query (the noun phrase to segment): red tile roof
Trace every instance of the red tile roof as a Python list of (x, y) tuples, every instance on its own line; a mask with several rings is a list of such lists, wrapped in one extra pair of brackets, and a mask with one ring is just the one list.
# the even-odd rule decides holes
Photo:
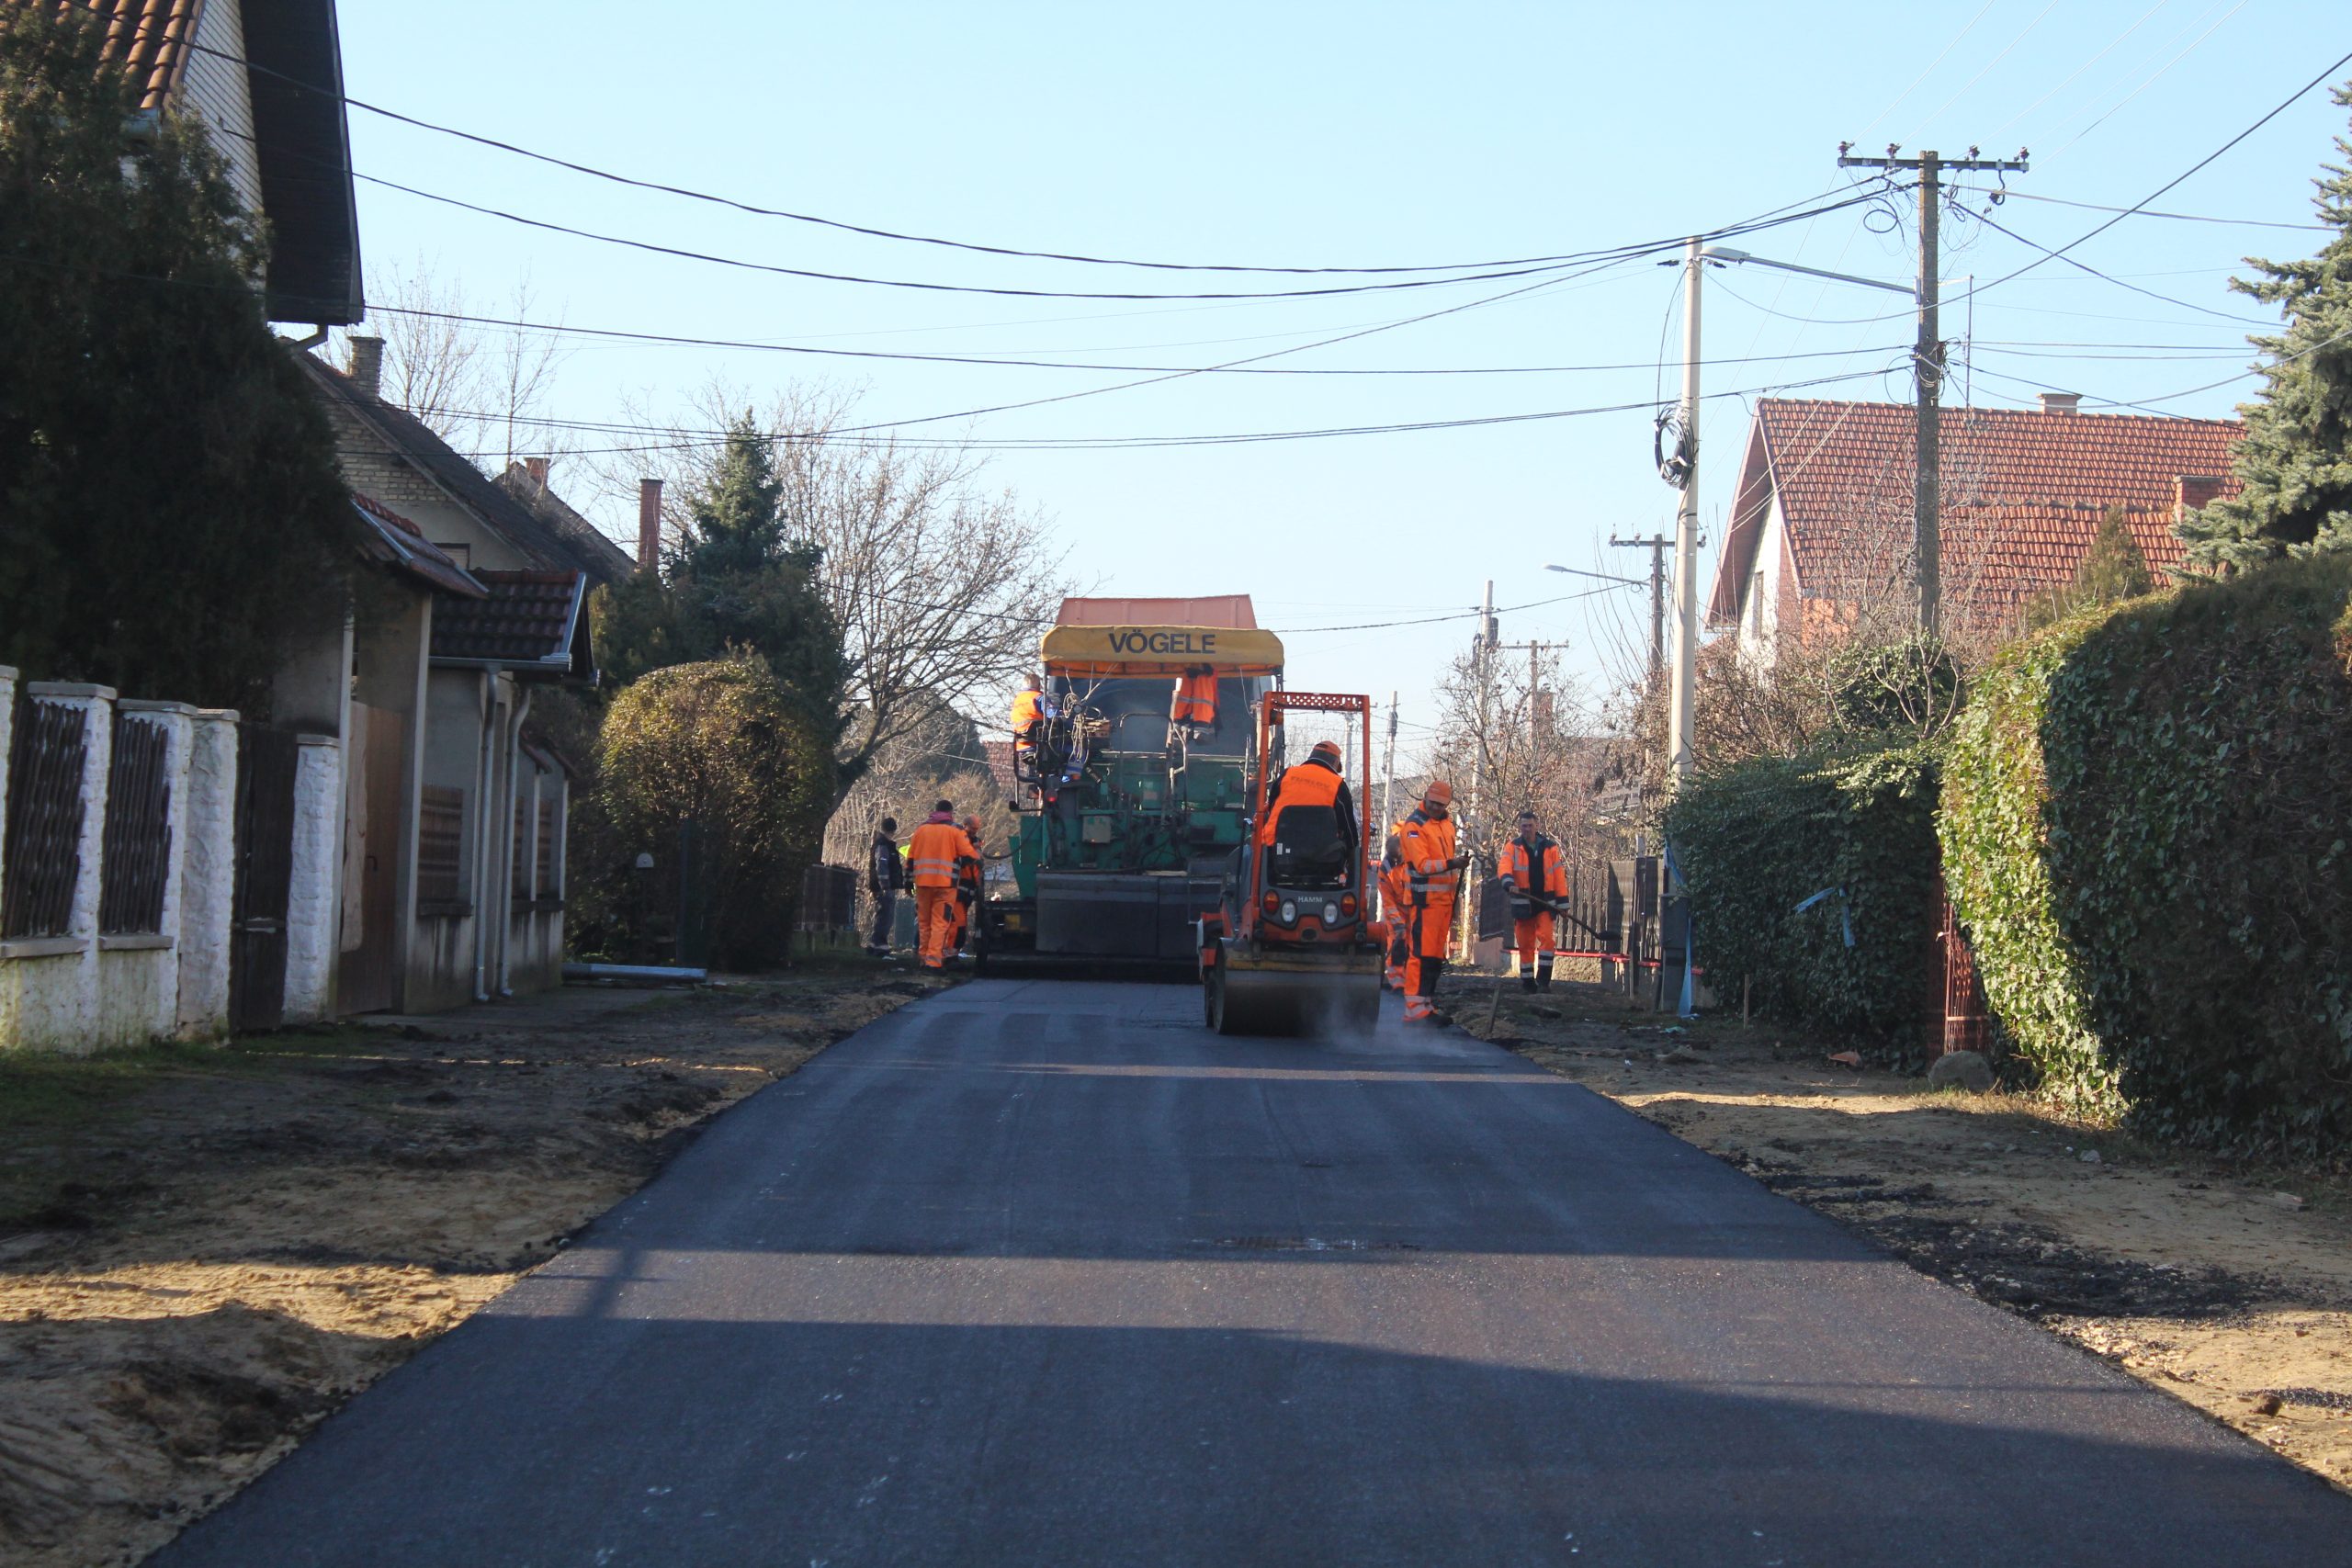
[[(1946, 557), (1959, 564), (1964, 575), (1959, 586), (1971, 615), (1986, 624), (2009, 624), (2041, 589), (2073, 582), (2108, 509), (2098, 505), (2015, 504), (1966, 508), (1947, 518)], [(2175, 510), (2169, 506), (2157, 510), (2126, 509), (2126, 525), (2158, 583), (2182, 561), (2185, 547), (2174, 530)]]
[(989, 773), (1000, 792), (1009, 797), (1018, 793), (1018, 785), (1014, 768), (1013, 743), (1009, 740), (985, 740), (981, 743)]
[(443, 597), (435, 606), (431, 654), (434, 660), (510, 666), (539, 666), (584, 677), (593, 673), (593, 663), (586, 659), (583, 602), (586, 580), (582, 572), (549, 570), (506, 571), (482, 570), (473, 573), (488, 590), (488, 597), (474, 603)]
[(76, 12), (91, 12), (105, 27), (105, 59), (123, 66), (141, 90), (141, 108), (161, 108), (185, 72), (202, 0), (0, 0), (0, 6), (43, 6), (62, 17)]
[[(2064, 558), (2078, 561), (2100, 514), (2109, 504), (2126, 507), (2154, 569), (2177, 562), (2177, 545), (2151, 543), (2169, 524), (2184, 479), (2216, 480), (2204, 490), (2231, 495), (2230, 447), (2243, 432), (2237, 422), (1965, 407), (1946, 411), (1941, 425), (1943, 488), (1955, 547), (1976, 528), (1983, 603), (2018, 603), (2058, 580), (2041, 577)], [(1838, 599), (1876, 590), (1891, 564), (1908, 558), (1914, 467), (1914, 412), (1908, 405), (1806, 400), (1765, 400), (1756, 409), (1708, 615), (1712, 625), (1732, 621), (1772, 499), (1779, 498), (1795, 570), (1795, 589), (1803, 597)], [(2012, 525), (2025, 531), (2014, 546), (2002, 542), (2001, 530)]]

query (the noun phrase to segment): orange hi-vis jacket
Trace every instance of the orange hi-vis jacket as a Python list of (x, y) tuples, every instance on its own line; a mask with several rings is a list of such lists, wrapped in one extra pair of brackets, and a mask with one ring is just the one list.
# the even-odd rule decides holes
[(1027, 687), (1015, 695), (1011, 713), (1011, 729), (1016, 739), (1025, 739), (1028, 729), (1043, 717), (1042, 694), (1034, 687)]
[(1384, 915), (1393, 920), (1401, 920), (1409, 906), (1410, 897), (1409, 878), (1403, 863), (1401, 843), (1402, 823), (1394, 826), (1386, 840), (1380, 879)]
[(1170, 714), (1171, 722), (1204, 727), (1215, 725), (1216, 716), (1216, 679), (1213, 673), (1186, 673), (1180, 679), (1176, 688)]
[(909, 847), (913, 886), (948, 888), (956, 885), (959, 862), (978, 857), (967, 834), (951, 818), (935, 815), (915, 829)]
[(1499, 863), (1499, 873), (1521, 897), (1532, 893), (1544, 899), (1565, 899), (1568, 894), (1564, 857), (1555, 840), (1541, 834), (1532, 852), (1522, 840), (1514, 837), (1503, 849)]
[(1456, 827), (1451, 818), (1430, 818), (1419, 807), (1397, 825), (1400, 857), (1407, 878), (1410, 900), (1415, 907), (1437, 908), (1441, 904), (1450, 908), (1457, 890), (1459, 873), (1449, 863), (1456, 854)]
[[(1312, 761), (1286, 769), (1272, 786), (1264, 820), (1259, 825), (1257, 838), (1260, 845), (1273, 843), (1276, 825), (1284, 810), (1292, 807), (1335, 807), (1345, 788), (1344, 777), (1337, 771)], [(1343, 815), (1342, 829), (1350, 827)]]

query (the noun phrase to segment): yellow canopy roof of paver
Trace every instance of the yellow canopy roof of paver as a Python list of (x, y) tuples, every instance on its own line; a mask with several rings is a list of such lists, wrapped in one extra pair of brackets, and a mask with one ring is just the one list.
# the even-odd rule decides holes
[(1175, 676), (1204, 670), (1225, 675), (1267, 675), (1281, 670), (1284, 655), (1278, 637), (1257, 626), (1250, 596), (1241, 594), (1194, 598), (1065, 598), (1055, 626), (1042, 638), (1041, 655), (1051, 672), (1091, 678)]

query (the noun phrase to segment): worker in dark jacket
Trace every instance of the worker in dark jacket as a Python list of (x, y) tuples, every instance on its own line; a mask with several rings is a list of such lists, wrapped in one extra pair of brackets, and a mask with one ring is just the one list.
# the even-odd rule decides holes
[(885, 817), (879, 824), (869, 849), (868, 886), (874, 904), (874, 918), (866, 950), (872, 956), (888, 956), (892, 949), (897, 898), (907, 884), (907, 872), (895, 838), (896, 819)]

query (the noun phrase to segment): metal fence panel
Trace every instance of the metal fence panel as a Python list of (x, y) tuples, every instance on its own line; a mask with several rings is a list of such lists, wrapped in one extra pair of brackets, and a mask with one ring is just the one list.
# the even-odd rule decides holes
[(100, 932), (108, 936), (161, 932), (172, 844), (170, 782), (166, 772), (170, 735), (163, 724), (141, 715), (116, 715), (103, 836)]
[(21, 698), (13, 728), (8, 795), (5, 887), (0, 889), (0, 938), (21, 939), (69, 936), (80, 864), (79, 851), (85, 809), (80, 792), (86, 754), (86, 713), (84, 708)]

